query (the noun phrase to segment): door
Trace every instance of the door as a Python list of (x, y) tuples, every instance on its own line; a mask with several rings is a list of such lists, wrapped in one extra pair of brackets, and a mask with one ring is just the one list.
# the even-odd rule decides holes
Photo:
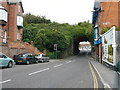
[(1, 56), (3, 57), (2, 64), (5, 66), (7, 66), (9, 62), (9, 58), (7, 56), (3, 55)]
[(31, 63), (35, 63), (36, 61), (36, 60), (35, 56), (31, 55), (28, 55), (27, 59), (28, 58), (30, 62)]
[(0, 53), (0, 67), (4, 66), (3, 65), (3, 59), (4, 59)]
[(0, 56), (0, 66), (7, 66), (9, 61), (8, 57), (2, 54)]

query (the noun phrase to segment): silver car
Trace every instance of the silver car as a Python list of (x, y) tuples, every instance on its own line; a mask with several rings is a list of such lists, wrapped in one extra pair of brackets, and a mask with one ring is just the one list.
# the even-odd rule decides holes
[(35, 56), (38, 60), (38, 61), (43, 63), (44, 62), (49, 62), (49, 57), (45, 56), (47, 55), (41, 54), (36, 55)]

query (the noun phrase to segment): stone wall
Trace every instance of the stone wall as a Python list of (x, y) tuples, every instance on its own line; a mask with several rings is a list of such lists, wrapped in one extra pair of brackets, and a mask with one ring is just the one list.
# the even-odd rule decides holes
[(13, 56), (21, 53), (26, 53), (27, 52), (26, 49), (22, 49), (14, 48), (10, 48), (6, 46), (0, 46), (0, 52), (1, 52), (12, 58), (15, 57)]
[[(1, 52), (12, 58), (13, 58), (15, 54), (16, 55), (23, 53), (27, 53), (38, 54), (43, 53), (41, 52), (35, 47), (31, 44), (27, 43), (14, 42), (10, 42), (12, 43), (9, 43), (9, 45), (1, 45), (0, 48), (0, 52)], [(45, 53), (47, 52), (42, 52)]]

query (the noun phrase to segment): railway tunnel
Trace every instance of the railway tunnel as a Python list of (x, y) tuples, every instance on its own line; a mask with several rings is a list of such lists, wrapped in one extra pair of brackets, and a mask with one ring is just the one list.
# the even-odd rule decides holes
[(89, 37), (85, 36), (80, 36), (82, 37), (77, 37), (73, 39), (73, 54), (75, 54), (75, 55), (79, 54), (79, 48), (78, 50), (79, 44), (79, 42), (86, 41), (87, 41), (91, 42)]

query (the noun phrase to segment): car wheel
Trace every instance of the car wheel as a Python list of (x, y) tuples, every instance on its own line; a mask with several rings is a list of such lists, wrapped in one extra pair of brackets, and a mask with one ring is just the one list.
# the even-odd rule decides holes
[(36, 60), (36, 64), (38, 64), (38, 60)]
[(50, 60), (46, 61), (49, 62), (49, 61)]
[(12, 68), (13, 67), (13, 63), (11, 62), (8, 63), (8, 68)]
[(45, 61), (41, 60), (41, 64), (42, 63)]
[(31, 63), (28, 61), (25, 63), (28, 65)]

